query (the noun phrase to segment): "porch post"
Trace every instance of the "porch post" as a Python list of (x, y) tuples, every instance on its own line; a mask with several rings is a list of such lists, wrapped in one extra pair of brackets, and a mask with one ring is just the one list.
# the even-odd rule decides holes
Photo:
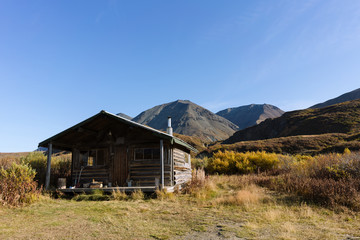
[(173, 149), (171, 148), (169, 148), (170, 165), (171, 166), (170, 169), (171, 185), (172, 186), (174, 186), (174, 164), (173, 153)]
[(164, 150), (163, 141), (161, 138), (160, 143), (160, 157), (161, 173), (161, 189), (163, 189), (165, 184), (164, 179)]
[(45, 188), (47, 190), (49, 189), (50, 181), (50, 177), (51, 163), (52, 147), (52, 143), (49, 143), (48, 148), (47, 165), (46, 173)]

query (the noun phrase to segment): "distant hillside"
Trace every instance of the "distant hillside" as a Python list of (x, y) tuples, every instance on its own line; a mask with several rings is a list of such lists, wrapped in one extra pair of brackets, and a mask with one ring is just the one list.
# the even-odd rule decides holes
[(344, 102), (353, 100), (360, 99), (360, 88), (355, 90), (341, 95), (341, 96), (334, 98), (322, 103), (317, 104), (309, 108), (320, 108)]
[(166, 131), (167, 125), (167, 120), (168, 116), (172, 116), (172, 126), (174, 133), (177, 133), (190, 136), (195, 136), (206, 141), (214, 141), (226, 139), (236, 131), (237, 126), (228, 120), (220, 116), (219, 116), (204, 108), (187, 100), (178, 100), (176, 101), (156, 106), (143, 112), (131, 120), (161, 130)]
[(310, 135), (328, 133), (345, 133), (358, 132), (360, 129), (360, 100), (351, 101), (342, 103), (319, 109), (309, 109), (284, 113), (281, 117), (273, 119), (268, 119), (258, 125), (236, 132), (235, 134), (224, 142), (228, 144), (242, 141), (266, 139), (299, 135)]
[(328, 133), (330, 134), (310, 135), (304, 135), (284, 137), (252, 141), (243, 141), (232, 144), (222, 144), (218, 143), (211, 146), (198, 154), (198, 157), (209, 156), (218, 151), (230, 150), (239, 152), (254, 151), (261, 151), (292, 154), (309, 154), (314, 155), (322, 153), (336, 152), (343, 153), (346, 147), (352, 151), (360, 151), (360, 133), (351, 135), (340, 133)]
[(232, 122), (238, 126), (240, 130), (249, 127), (256, 125), (260, 123), (269, 118), (275, 118), (280, 116), (285, 112), (275, 106), (267, 104), (252, 104), (250, 105), (243, 106), (232, 108), (230, 108), (220, 111), (216, 114), (225, 118)]
[(123, 113), (119, 113), (115, 115), (131, 120), (133, 119), (133, 118)]
[[(211, 142), (209, 141), (205, 141), (195, 136), (189, 136), (176, 133), (174, 133), (174, 136), (178, 138), (179, 138), (192, 146), (198, 150), (198, 152), (201, 152), (207, 149), (207, 145)], [(194, 157), (196, 154), (192, 152), (191, 153)]]

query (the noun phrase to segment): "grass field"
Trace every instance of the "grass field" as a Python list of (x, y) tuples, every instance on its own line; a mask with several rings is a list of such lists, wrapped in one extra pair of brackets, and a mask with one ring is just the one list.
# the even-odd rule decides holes
[[(45, 196), (39, 201), (33, 204), (17, 208), (0, 207), (0, 239), (347, 239), (355, 239), (360, 236), (360, 214), (344, 208), (333, 210), (305, 203), (294, 197), (272, 192), (251, 184), (237, 184), (238, 176), (211, 176), (206, 186), (186, 194), (175, 195), (169, 194), (164, 194), (157, 198), (135, 199), (103, 201), (80, 201), (61, 199), (55, 199)], [(85, 199), (78, 196), (76, 200)]]

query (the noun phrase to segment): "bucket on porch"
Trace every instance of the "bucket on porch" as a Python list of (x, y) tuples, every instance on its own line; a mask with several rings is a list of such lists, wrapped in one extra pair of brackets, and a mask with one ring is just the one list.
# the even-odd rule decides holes
[(57, 187), (59, 189), (66, 189), (66, 178), (58, 178)]
[(127, 181), (128, 187), (132, 187), (132, 184), (133, 180), (129, 180)]
[(155, 178), (155, 186), (158, 187), (159, 187), (160, 183), (160, 179), (159, 178)]

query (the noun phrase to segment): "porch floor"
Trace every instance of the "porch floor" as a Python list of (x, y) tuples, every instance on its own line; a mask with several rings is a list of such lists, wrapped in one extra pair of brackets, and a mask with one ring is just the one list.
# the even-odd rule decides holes
[[(131, 192), (133, 192), (137, 190), (140, 190), (145, 193), (151, 193), (155, 192), (158, 187), (156, 186), (136, 186), (132, 187), (120, 187), (92, 188), (76, 188), (56, 189), (64, 193), (90, 193), (95, 190), (101, 190), (104, 192), (110, 192), (110, 193), (114, 191)], [(166, 186), (168, 187), (164, 187), (168, 192), (172, 192), (174, 191), (174, 187), (172, 186)]]

